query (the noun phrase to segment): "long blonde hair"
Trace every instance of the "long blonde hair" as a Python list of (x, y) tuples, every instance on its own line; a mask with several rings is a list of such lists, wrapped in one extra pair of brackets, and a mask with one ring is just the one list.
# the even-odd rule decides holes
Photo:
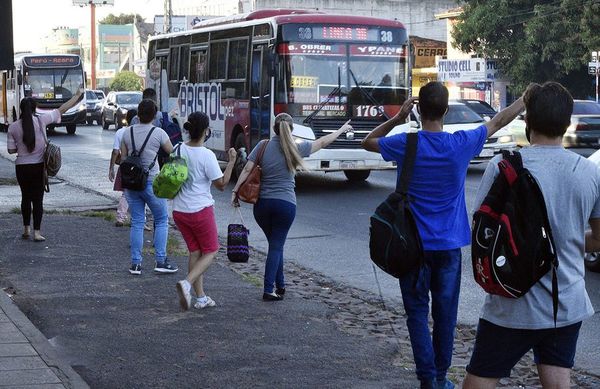
[(280, 137), (281, 148), (284, 155), (287, 167), (289, 171), (295, 174), (299, 170), (305, 170), (303, 159), (300, 155), (297, 147), (292, 136), (292, 119), (290, 115), (286, 113), (281, 113), (276, 116), (274, 124), (274, 132)]

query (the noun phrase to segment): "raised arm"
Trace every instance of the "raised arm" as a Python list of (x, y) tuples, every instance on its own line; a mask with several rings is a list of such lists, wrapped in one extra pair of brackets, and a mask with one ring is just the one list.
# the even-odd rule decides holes
[(237, 157), (237, 151), (233, 148), (228, 149), (228, 162), (225, 170), (222, 177), (216, 180), (212, 180), (214, 185), (218, 190), (223, 191), (228, 184), (230, 180), (234, 165)]
[(365, 150), (375, 152), (380, 152), (379, 147), (379, 139), (386, 136), (393, 128), (406, 122), (407, 117), (410, 115), (413, 106), (417, 100), (417, 97), (412, 97), (406, 100), (396, 115), (378, 126), (372, 131), (362, 140), (361, 145)]
[(501, 111), (497, 114), (489, 121), (485, 125), (487, 129), (487, 137), (489, 137), (499, 130), (507, 125), (512, 121), (524, 110), (524, 106), (523, 97), (521, 97), (508, 107)]
[(83, 89), (80, 88), (77, 92), (77, 93), (73, 95), (70, 99), (61, 105), (58, 109), (61, 114), (64, 114), (66, 111), (75, 106), (80, 99), (83, 93)]
[(351, 120), (349, 120), (345, 123), (337, 130), (312, 142), (311, 149), (311, 154), (321, 149), (326, 147), (330, 144), (342, 134), (351, 130), (352, 130), (352, 126), (349, 124)]

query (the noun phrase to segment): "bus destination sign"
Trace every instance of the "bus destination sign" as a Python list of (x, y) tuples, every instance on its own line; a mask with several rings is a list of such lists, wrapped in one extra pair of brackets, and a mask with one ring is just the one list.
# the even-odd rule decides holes
[(66, 67), (78, 66), (80, 63), (80, 58), (76, 56), (46, 55), (44, 56), (33, 56), (25, 57), (24, 60), (26, 66), (34, 68), (63, 66)]
[(359, 26), (326, 25), (321, 24), (317, 25), (288, 25), (284, 26), (284, 40), (293, 41), (346, 41), (350, 42), (391, 43), (396, 42), (404, 44), (401, 40), (405, 39), (406, 35), (404, 31), (396, 28), (386, 27)]

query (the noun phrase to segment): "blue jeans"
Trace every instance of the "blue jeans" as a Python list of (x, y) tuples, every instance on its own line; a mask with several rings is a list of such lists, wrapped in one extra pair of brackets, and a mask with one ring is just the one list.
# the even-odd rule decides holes
[(275, 199), (259, 199), (253, 209), (255, 219), (263, 231), (268, 241), (268, 251), (265, 268), (264, 285), (264, 293), (272, 293), (275, 285), (278, 288), (284, 288), (285, 284), (283, 270), (283, 251), (286, 238), (289, 230), (294, 220), (296, 212), (296, 204), (287, 201)]
[(125, 194), (128, 203), (131, 216), (130, 243), (131, 247), (131, 258), (132, 264), (141, 264), (142, 260), (142, 250), (144, 239), (145, 205), (147, 204), (153, 214), (154, 222), (154, 245), (156, 262), (162, 264), (166, 258), (166, 251), (168, 231), (168, 219), (167, 200), (155, 197), (152, 187), (152, 181), (148, 180), (145, 190), (139, 191), (125, 189)]
[[(415, 286), (415, 272), (400, 278), (399, 282), (404, 306), (407, 317), (407, 322), (416, 368), (416, 373), (419, 380), (444, 379), (451, 364), (461, 277), (461, 250), (457, 249), (436, 251), (425, 251), (425, 264), (421, 269)], [(433, 326), (433, 332), (431, 336), (428, 324), (429, 307), (429, 293), (431, 293)]]

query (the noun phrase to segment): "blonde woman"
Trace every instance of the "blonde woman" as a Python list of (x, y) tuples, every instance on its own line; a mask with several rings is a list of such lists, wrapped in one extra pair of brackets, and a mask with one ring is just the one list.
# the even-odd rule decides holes
[[(339, 129), (332, 133), (313, 141), (304, 141), (296, 143), (292, 137), (293, 123), (291, 116), (285, 112), (276, 116), (273, 129), (275, 135), (269, 140), (260, 164), (262, 170), (260, 196), (258, 201), (254, 206), (253, 212), (256, 221), (263, 231), (268, 241), (268, 252), (265, 267), (263, 301), (275, 301), (282, 300), (285, 293), (285, 284), (283, 270), (283, 249), (288, 232), (294, 220), (296, 212), (295, 175), (297, 171), (303, 169), (303, 158), (308, 156), (333, 142), (339, 135), (352, 129), (348, 121)], [(266, 140), (263, 140), (253, 149), (232, 193), (232, 202), (234, 206), (239, 206), (236, 196), (237, 191), (252, 169), (258, 156), (259, 151)]]

